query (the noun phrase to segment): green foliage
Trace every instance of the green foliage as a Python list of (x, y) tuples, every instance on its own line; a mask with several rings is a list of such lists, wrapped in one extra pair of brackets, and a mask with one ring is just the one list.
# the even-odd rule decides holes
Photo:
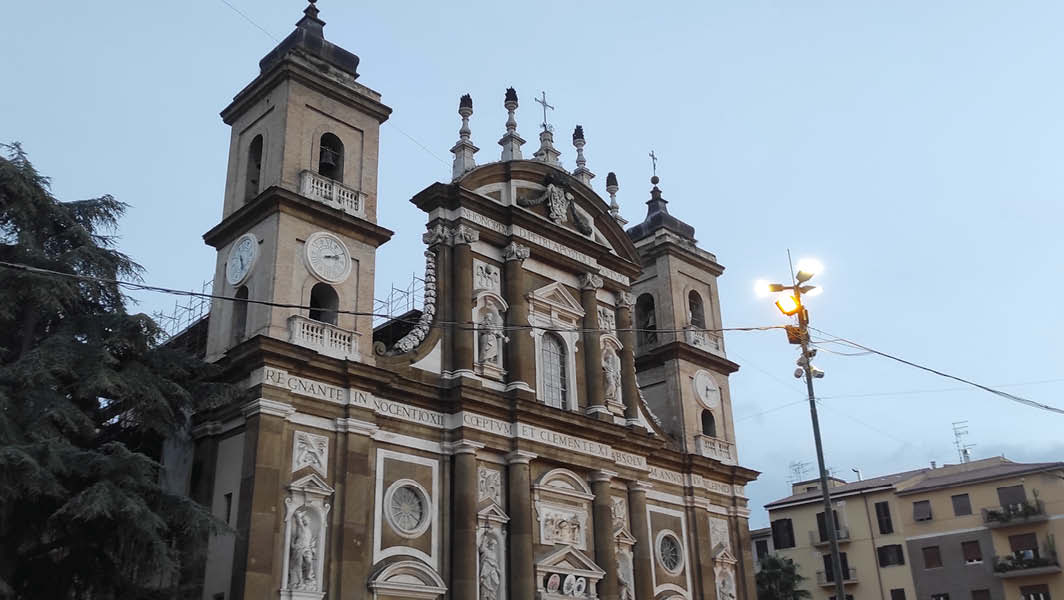
[(162, 487), (159, 454), (162, 440), (185, 431), (190, 414), (201, 407), (229, 399), (231, 388), (212, 382), (213, 370), (197, 358), (160, 343), (163, 333), (148, 316), (126, 312), (127, 300), (115, 280), (139, 278), (140, 267), (114, 247), (113, 231), (127, 206), (109, 196), (63, 203), (51, 195), (48, 179), (37, 173), (19, 145), (0, 146), (0, 260), (108, 281), (48, 276), (0, 267), (0, 598), (162, 598), (175, 596), (181, 570), (190, 564), (186, 550), (220, 525), (203, 507)]
[(772, 554), (762, 557), (760, 564), (760, 569), (756, 576), (757, 600), (795, 600), (812, 597), (808, 590), (797, 589), (806, 578), (799, 573), (799, 566), (791, 559)]

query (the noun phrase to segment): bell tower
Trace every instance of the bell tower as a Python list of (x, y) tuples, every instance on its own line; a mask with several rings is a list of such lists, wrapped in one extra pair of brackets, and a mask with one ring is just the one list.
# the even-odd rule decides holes
[(686, 451), (722, 461), (727, 464), (737, 464), (728, 377), (739, 365), (727, 359), (723, 341), (717, 279), (724, 271), (714, 255), (698, 247), (694, 227), (669, 214), (656, 174), (651, 180), (653, 186), (645, 220), (628, 229), (627, 234), (639, 251), (643, 272), (631, 288), (635, 298), (636, 360), (637, 378), (646, 401), (667, 431), (681, 440)]
[(232, 131), (221, 222), (204, 235), (205, 241), (219, 251), (213, 293), (249, 301), (216, 301), (211, 309), (207, 353), (208, 360), (218, 360), (230, 349), (259, 334), (281, 339), (338, 359), (371, 361), (374, 261), (376, 248), (389, 239), (392, 233), (376, 224), (379, 129), (392, 110), (380, 102), (380, 94), (357, 82), (359, 57), (327, 41), (315, 0), (311, 0), (294, 30), (259, 62), (260, 72), (220, 114)]

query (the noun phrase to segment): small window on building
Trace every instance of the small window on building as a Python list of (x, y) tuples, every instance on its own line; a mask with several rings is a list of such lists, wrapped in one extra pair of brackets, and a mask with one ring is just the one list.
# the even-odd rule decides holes
[[(825, 570), (825, 577), (827, 582), (834, 582), (834, 571), (832, 558), (832, 554), (824, 554), (822, 557)], [(840, 562), (844, 581), (852, 580), (854, 576), (851, 572), (848, 566), (848, 558), (846, 552), (840, 552)]]
[(989, 589), (979, 589), (977, 590), (972, 590), (971, 595), (971, 600), (991, 600), (991, 595)]
[(902, 546), (896, 544), (883, 546), (877, 549), (879, 564), (882, 567), (901, 565), (905, 564)]
[(224, 520), (226, 524), (231, 524), (232, 504), (233, 495), (232, 492), (224, 493), (223, 500), (224, 498)]
[(224, 592), (220, 592), (215, 594), (214, 594), (212, 598), (214, 600), (225, 600), (225, 594)]
[(951, 498), (955, 516), (963, 516), (972, 514), (970, 499), (968, 493), (953, 495)]
[(553, 333), (548, 332), (543, 335), (542, 340), (543, 392), (543, 399), (546, 404), (558, 408), (565, 408), (567, 395), (567, 376), (566, 369), (567, 355), (564, 343), (560, 337)]
[(905, 590), (902, 588), (895, 588), (890, 590), (890, 600), (906, 600)]
[(1039, 554), (1036, 533), (1026, 533), (1024, 534), (1012, 535), (1008, 538), (1011, 550), (1015, 558), (1030, 560), (1038, 558)]
[(974, 564), (981, 563), (983, 559), (981, 549), (978, 541), (966, 541), (961, 543), (963, 556), (966, 564)]
[(1047, 584), (1036, 584), (1038, 585), (1020, 586), (1020, 590), (1021, 600), (1051, 600), (1049, 588)]
[(703, 301), (697, 291), (691, 290), (688, 297), (690, 321), (691, 327), (702, 329), (706, 329), (706, 321)]
[(915, 521), (928, 521), (932, 519), (932, 514), (931, 505), (929, 500), (924, 500), (920, 501), (913, 502), (913, 517)]
[(658, 340), (656, 328), (656, 323), (655, 304), (653, 296), (649, 292), (639, 296), (637, 300), (635, 310), (636, 314), (637, 346), (640, 350), (644, 350), (656, 344)]
[(343, 181), (344, 155), (344, 146), (340, 139), (335, 135), (331, 133), (326, 133), (320, 138), (319, 160), (318, 173), (323, 176), (334, 180)]
[(330, 285), (323, 283), (316, 283), (311, 290), (309, 317), (314, 320), (332, 325), (336, 325), (337, 319), (337, 311), (339, 307), (339, 298), (337, 292)]
[[(817, 526), (818, 527), (819, 541), (824, 542), (830, 540), (824, 511), (816, 514)], [(844, 538), (843, 534), (844, 530), (841, 526), (838, 515), (837, 510), (832, 510), (832, 518), (836, 533), (836, 538), (840, 539)]]
[(1004, 508), (1022, 508), (1026, 501), (1026, 497), (1023, 485), (1010, 486), (997, 488), (997, 492), (1001, 506)]
[(776, 549), (783, 549), (795, 547), (795, 538), (791, 519), (779, 519), (771, 522), (771, 526), (773, 538), (773, 544)]
[(922, 551), (924, 562), (924, 568), (929, 569), (942, 567), (942, 562), (940, 550), (939, 546), (929, 546), (923, 548)]
[(882, 534), (888, 534), (893, 533), (892, 521), (888, 502), (884, 501), (875, 503), (875, 510), (879, 531)]
[(702, 434), (708, 436), (713, 437), (717, 437), (715, 419), (712, 412), (708, 409), (702, 411), (701, 417), (702, 425)]
[(232, 322), (231, 326), (232, 344), (235, 345), (241, 342), (244, 338), (246, 334), (247, 322), (247, 309), (248, 305), (247, 301), (249, 294), (247, 286), (241, 286), (237, 291), (235, 295), (236, 299), (233, 304)]
[(949, 600), (949, 594), (947, 593), (941, 593), (937, 594), (931, 594), (931, 600)]
[(263, 138), (261, 134), (256, 135), (249, 146), (246, 169), (245, 196), (245, 202), (252, 200), (257, 196), (260, 190), (260, 185), (263, 149)]
[(757, 560), (760, 560), (769, 554), (768, 541), (763, 539), (755, 541), (755, 551)]

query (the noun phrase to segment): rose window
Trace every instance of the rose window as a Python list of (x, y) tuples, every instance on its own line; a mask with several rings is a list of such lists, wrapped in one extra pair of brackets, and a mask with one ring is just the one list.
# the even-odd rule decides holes
[(401, 531), (408, 534), (415, 533), (425, 520), (425, 500), (417, 489), (411, 486), (403, 486), (395, 489), (392, 495), (389, 509), (392, 523)]
[(670, 534), (666, 534), (660, 538), (658, 545), (659, 560), (664, 568), (671, 573), (677, 573), (682, 569), (683, 563), (683, 558), (682, 549), (679, 540), (674, 536)]

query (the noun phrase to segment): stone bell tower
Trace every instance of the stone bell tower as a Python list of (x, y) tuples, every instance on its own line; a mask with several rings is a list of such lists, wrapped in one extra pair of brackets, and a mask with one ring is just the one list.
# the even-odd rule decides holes
[(360, 361), (372, 361), (371, 317), (347, 314), (372, 312), (375, 250), (391, 237), (391, 232), (377, 225), (377, 169), (380, 125), (392, 110), (380, 102), (380, 94), (357, 82), (359, 57), (327, 41), (315, 0), (311, 0), (294, 30), (259, 62), (260, 74), (236, 96), (220, 115), (232, 129), (222, 221), (203, 236), (206, 242), (218, 250), (214, 294), (285, 305), (289, 307), (217, 300), (211, 308), (207, 354), (208, 360), (215, 360), (245, 340), (261, 335), (284, 340), (335, 358)]
[(636, 365), (639, 383), (648, 404), (661, 420), (664, 428), (683, 442), (685, 451), (719, 460), (727, 464), (737, 464), (728, 375), (738, 370), (738, 365), (727, 358), (721, 333), (721, 318), (717, 279), (724, 271), (714, 255), (698, 247), (693, 227), (670, 214), (655, 174), (646, 217), (643, 222), (628, 229), (627, 233), (639, 252), (643, 271), (631, 289), (635, 297)]

